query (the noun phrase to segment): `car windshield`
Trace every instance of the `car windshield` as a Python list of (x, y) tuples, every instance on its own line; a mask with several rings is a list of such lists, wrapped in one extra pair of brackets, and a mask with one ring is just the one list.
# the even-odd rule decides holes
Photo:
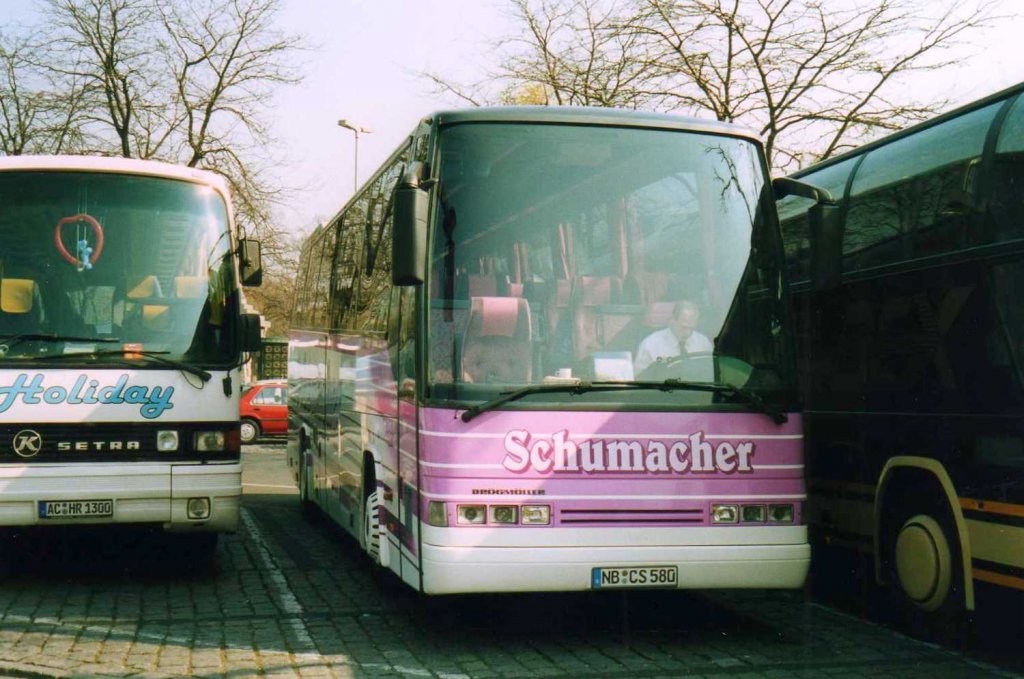
[(7, 363), (61, 355), (99, 363), (126, 345), (130, 350), (152, 352), (169, 359), (196, 363), (221, 364), (231, 360), (232, 332), (229, 309), (234, 283), (226, 203), (211, 188), (185, 181), (108, 173), (0, 172), (0, 361)]
[[(510, 389), (574, 379), (623, 381), (680, 379), (742, 387), (778, 404), (792, 398), (792, 357), (784, 320), (778, 236), (762, 216), (764, 171), (757, 145), (740, 138), (669, 130), (488, 123), (455, 125), (441, 131), (437, 229), (433, 235), (429, 285), (429, 350), (431, 395), (442, 400), (480, 401)], [(677, 405), (719, 403), (722, 392), (694, 390), (569, 391), (542, 390), (523, 402), (579, 401)]]

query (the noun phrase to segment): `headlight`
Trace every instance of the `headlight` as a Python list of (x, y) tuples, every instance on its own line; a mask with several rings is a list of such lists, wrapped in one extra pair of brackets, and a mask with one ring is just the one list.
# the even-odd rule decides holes
[(444, 527), (448, 525), (448, 519), (446, 506), (444, 502), (436, 501), (429, 501), (428, 506), (428, 524), (433, 526)]
[(170, 452), (178, 450), (179, 444), (178, 432), (175, 430), (160, 430), (157, 434), (157, 450), (161, 452)]
[(739, 509), (737, 505), (729, 504), (713, 504), (711, 509), (712, 519), (712, 523), (737, 523), (739, 519)]
[(484, 524), (486, 519), (486, 510), (484, 505), (457, 505), (457, 522), (460, 524)]
[(777, 505), (769, 505), (768, 510), (769, 521), (777, 523), (792, 523), (794, 520), (794, 506), (791, 504), (781, 504)]
[(544, 505), (523, 505), (521, 509), (521, 523), (529, 525), (546, 525), (550, 524), (550, 506)]
[(741, 510), (742, 522), (747, 523), (763, 523), (766, 519), (766, 505), (743, 505)]
[(490, 520), (490, 523), (499, 524), (516, 524), (518, 520), (517, 506), (505, 505), (492, 505), (488, 507)]
[(195, 450), (201, 452), (208, 452), (221, 451), (225, 450), (225, 435), (223, 431), (201, 431), (195, 433)]
[(189, 519), (207, 519), (210, 515), (210, 502), (209, 498), (203, 497), (197, 498), (189, 498), (186, 505), (187, 511), (187, 515)]

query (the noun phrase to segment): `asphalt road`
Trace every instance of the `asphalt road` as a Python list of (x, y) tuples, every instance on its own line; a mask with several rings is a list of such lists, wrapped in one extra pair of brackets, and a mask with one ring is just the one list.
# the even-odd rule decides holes
[(425, 598), (386, 577), (374, 577), (356, 543), (324, 521), (303, 521), (286, 470), (282, 443), (266, 443), (245, 449), (243, 521), (239, 533), (221, 540), (212, 568), (196, 569), (161, 538), (102, 530), (10, 539), (4, 551), (7, 575), (0, 583), (0, 676), (394, 677), (483, 678), (491, 677), (921, 677), (926, 679), (1017, 676), (1006, 666), (928, 644), (806, 600), (802, 592), (554, 594)]

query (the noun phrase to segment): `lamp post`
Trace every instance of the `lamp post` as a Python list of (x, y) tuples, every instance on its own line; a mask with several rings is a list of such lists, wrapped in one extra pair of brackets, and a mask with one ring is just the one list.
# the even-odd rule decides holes
[(373, 132), (372, 130), (355, 124), (343, 119), (337, 122), (338, 126), (351, 130), (354, 134), (354, 162), (353, 185), (353, 195), (358, 187), (358, 142), (360, 133), (368, 134)]

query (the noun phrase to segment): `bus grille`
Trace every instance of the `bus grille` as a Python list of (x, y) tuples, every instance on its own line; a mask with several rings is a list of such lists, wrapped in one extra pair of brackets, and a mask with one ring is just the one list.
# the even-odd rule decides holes
[(615, 523), (672, 525), (689, 524), (700, 524), (705, 522), (704, 510), (699, 508), (679, 509), (621, 508), (609, 509), (590, 508), (586, 509), (560, 509), (559, 514), (560, 524), (617, 524)]
[[(107, 423), (21, 423), (0, 425), (0, 463), (16, 463), (25, 464), (55, 462), (171, 460), (191, 454), (193, 433), (198, 430), (225, 429), (238, 425), (234, 423), (219, 423), (185, 424), (180, 422), (159, 424)], [(167, 429), (177, 430), (179, 435), (179, 450), (159, 454), (156, 450), (157, 431)], [(32, 439), (32, 445), (25, 447), (24, 442), (27, 436)], [(221, 457), (217, 454), (205, 454), (203, 459)]]

